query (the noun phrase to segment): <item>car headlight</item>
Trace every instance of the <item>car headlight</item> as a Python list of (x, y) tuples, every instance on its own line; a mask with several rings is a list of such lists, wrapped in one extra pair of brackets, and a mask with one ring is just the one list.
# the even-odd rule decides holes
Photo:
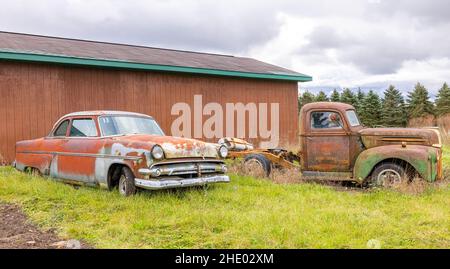
[(228, 148), (226, 146), (222, 145), (221, 147), (220, 145), (218, 152), (220, 157), (222, 158), (226, 158), (228, 154)]
[(164, 152), (161, 146), (157, 145), (155, 145), (152, 150), (152, 157), (157, 160), (160, 160), (164, 158)]

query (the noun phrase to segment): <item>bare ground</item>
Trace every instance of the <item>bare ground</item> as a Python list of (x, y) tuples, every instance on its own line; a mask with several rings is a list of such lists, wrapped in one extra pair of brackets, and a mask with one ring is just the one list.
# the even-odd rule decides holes
[(65, 241), (61, 239), (55, 234), (54, 230), (43, 231), (31, 222), (18, 206), (10, 204), (0, 203), (0, 249), (51, 249), (74, 248), (88, 248), (86, 244), (80, 242), (75, 240), (71, 240)]

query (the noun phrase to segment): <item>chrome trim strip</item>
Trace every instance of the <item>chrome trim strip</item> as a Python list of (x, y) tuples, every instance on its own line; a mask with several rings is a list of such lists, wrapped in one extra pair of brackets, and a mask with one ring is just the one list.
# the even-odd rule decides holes
[(137, 160), (142, 159), (142, 157), (136, 156), (125, 156), (115, 155), (99, 154), (79, 153), (58, 152), (35, 151), (19, 151), (16, 153), (31, 154), (47, 154), (51, 155), (68, 156), (86, 157), (101, 158), (123, 159), (128, 160)]
[(219, 159), (190, 159), (188, 158), (184, 160), (176, 160), (166, 159), (162, 161), (152, 164), (149, 168), (150, 169), (156, 166), (167, 165), (185, 163), (209, 163), (207, 162), (213, 163), (224, 164), (224, 161)]
[(177, 180), (153, 180), (135, 179), (135, 184), (136, 186), (144, 189), (153, 190), (166, 189), (171, 188), (184, 187), (199, 186), (204, 185), (210, 183), (217, 183), (222, 182), (226, 183), (230, 182), (229, 176), (224, 175), (218, 175), (214, 176), (209, 176), (196, 178)]

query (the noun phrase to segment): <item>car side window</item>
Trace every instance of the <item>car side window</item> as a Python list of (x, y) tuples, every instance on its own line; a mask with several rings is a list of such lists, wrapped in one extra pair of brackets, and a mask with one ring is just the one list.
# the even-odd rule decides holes
[(70, 132), (70, 137), (95, 137), (98, 135), (97, 130), (95, 123), (93, 119), (73, 119), (72, 124)]
[(338, 113), (329, 111), (323, 111), (319, 112), (312, 112), (311, 115), (311, 128), (316, 129), (342, 129), (343, 124), (341, 118)]
[(69, 124), (69, 120), (65, 120), (59, 125), (53, 134), (54, 137), (65, 137), (67, 133), (67, 131)]

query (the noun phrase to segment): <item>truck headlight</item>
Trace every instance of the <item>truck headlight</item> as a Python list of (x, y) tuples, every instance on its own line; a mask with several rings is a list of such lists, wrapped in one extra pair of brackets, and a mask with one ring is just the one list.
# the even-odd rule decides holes
[(155, 145), (152, 150), (152, 155), (154, 159), (159, 160), (160, 160), (164, 158), (164, 152), (161, 146), (157, 145)]
[(222, 158), (226, 158), (228, 154), (228, 148), (226, 146), (222, 145), (221, 147), (220, 145), (218, 152), (220, 157)]

